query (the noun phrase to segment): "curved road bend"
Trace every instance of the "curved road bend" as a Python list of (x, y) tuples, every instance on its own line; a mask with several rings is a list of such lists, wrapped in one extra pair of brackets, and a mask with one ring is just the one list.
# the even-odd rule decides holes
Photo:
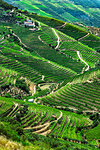
[(89, 64), (88, 66), (87, 62), (84, 61), (81, 57), (79, 51), (77, 51), (77, 56), (78, 54), (79, 59), (87, 65), (87, 68), (84, 70), (87, 71), (89, 70)]

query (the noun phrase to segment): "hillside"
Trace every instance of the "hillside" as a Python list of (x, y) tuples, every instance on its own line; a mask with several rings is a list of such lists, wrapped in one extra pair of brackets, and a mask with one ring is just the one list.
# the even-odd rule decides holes
[(98, 70), (90, 72), (90, 74), (86, 74), (86, 73), (75, 78), (74, 79), (71, 83), (69, 83), (65, 86), (61, 88), (55, 92), (47, 96), (40, 99), (43, 103), (52, 105), (56, 107), (60, 107), (60, 105), (62, 109), (64, 105), (64, 109), (66, 110), (67, 108), (70, 109), (74, 110), (74, 108), (77, 112), (77, 110), (81, 111), (80, 110), (84, 112), (84, 111), (86, 112), (90, 111), (91, 112), (93, 110), (99, 113), (100, 107), (100, 97), (99, 90), (100, 84), (99, 80), (100, 76), (100, 71)]
[(42, 150), (46, 149), (49, 150), (77, 150), (98, 150), (100, 147), (100, 137), (99, 133), (100, 125), (100, 52), (100, 38), (92, 34), (91, 30), (86, 26), (75, 25), (53, 18), (46, 17), (31, 13), (27, 11), (21, 10), (5, 2), (1, 1), (0, 6), (0, 149), (11, 150), (25, 149)]
[(98, 0), (91, 0), (93, 1), (87, 0), (68, 0), (58, 0), (60, 1), (52, 0), (35, 0), (34, 2), (31, 0), (17, 0), (19, 1), (11, 0), (5, 0), (6, 2), (10, 2), (8, 3), (18, 7), (19, 8), (23, 10), (26, 10), (32, 13), (36, 13), (42, 15), (42, 16), (46, 16), (58, 19), (69, 22), (78, 22), (91, 26), (95, 26), (100, 27), (100, 1)]
[[(68, 148), (70, 150), (71, 147), (80, 149), (81, 148), (88, 148), (91, 150), (95, 147), (97, 149), (99, 149), (92, 145), (91, 146), (87, 143), (79, 132), (80, 132), (78, 128), (81, 128), (85, 126), (85, 127), (92, 124), (92, 121), (87, 119), (89, 118), (84, 116), (83, 115), (78, 115), (70, 112), (71, 113), (64, 111), (60, 111), (56, 109), (44, 106), (41, 106), (34, 104), (27, 103), (23, 101), (13, 99), (9, 99), (0, 97), (0, 105), (1, 105), (0, 109), (0, 113), (2, 122), (3, 129), (2, 131), (0, 126), (0, 133), (6, 132), (5, 133), (8, 138), (9, 134), (11, 139), (19, 141), (20, 139), (23, 143), (23, 137), (21, 140), (19, 136), (24, 135), (24, 140), (28, 140), (32, 143), (33, 140), (34, 142), (33, 150), (35, 148), (39, 149), (38, 148), (42, 149), (41, 145), (42, 143), (46, 149), (47, 148), (49, 150), (50, 146), (55, 149), (60, 148), (60, 146)], [(4, 144), (8, 140), (0, 138), (0, 147), (5, 145)], [(5, 121), (5, 120), (10, 122), (10, 125), (8, 129), (6, 129), (7, 124), (8, 125)], [(17, 147), (19, 147), (19, 145), (18, 144), (13, 142), (12, 145)], [(12, 124), (14, 132), (10, 135), (10, 133), (12, 130)], [(48, 134), (48, 138), (41, 136), (42, 135), (46, 136), (45, 135)], [(8, 143), (9, 150), (12, 149), (12, 146), (10, 147)], [(31, 143), (30, 150), (32, 149), (32, 145)], [(59, 137), (59, 139), (57, 142), (57, 137)], [(23, 147), (27, 149), (30, 147)], [(3, 141), (6, 140), (3, 144), (2, 139)], [(53, 140), (53, 136), (54, 137), (56, 138)], [(55, 139), (55, 144), (53, 143)], [(74, 131), (77, 130), (77, 133)], [(36, 135), (37, 132), (39, 135)], [(86, 146), (85, 142), (86, 143), (88, 144)], [(16, 120), (15, 124), (14, 120)], [(66, 139), (65, 141), (62, 139)], [(72, 141), (74, 142), (72, 145)], [(39, 143), (40, 141), (41, 143), (40, 145)], [(81, 145), (79, 144), (77, 143), (81, 143)], [(39, 148), (37, 144), (39, 144)], [(79, 117), (79, 116), (80, 116), (80, 120)]]

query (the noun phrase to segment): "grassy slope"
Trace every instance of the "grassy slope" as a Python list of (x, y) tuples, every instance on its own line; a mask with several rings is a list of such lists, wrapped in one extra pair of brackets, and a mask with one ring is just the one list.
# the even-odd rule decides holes
[(15, 149), (24, 150), (31, 150), (36, 149), (40, 150), (40, 146), (36, 145), (35, 144), (33, 148), (33, 146), (30, 142), (29, 145), (31, 146), (23, 146), (23, 145), (18, 143), (6, 138), (7, 137), (1, 136), (0, 137), (0, 150), (9, 150), (7, 149), (11, 150)]
[[(88, 25), (94, 25), (99, 26), (100, 22), (99, 23), (100, 17), (100, 10), (98, 9), (99, 7), (99, 1), (98, 4), (96, 0), (95, 4), (93, 0), (93, 2), (88, 1), (83, 3), (83, 1), (81, 1), (73, 3), (69, 0), (69, 1), (58, 2), (54, 1), (48, 1), (44, 0), (40, 1), (35, 0), (35, 2), (27, 0), (26, 1), (22, 0), (23, 1), (13, 1), (13, 4), (17, 6), (22, 9), (28, 10), (28, 11), (37, 13), (44, 16), (47, 16), (55, 18), (66, 21), (77, 22), (82, 22)], [(12, 0), (10, 0), (9, 3), (12, 3)], [(94, 12), (95, 9), (95, 14)]]

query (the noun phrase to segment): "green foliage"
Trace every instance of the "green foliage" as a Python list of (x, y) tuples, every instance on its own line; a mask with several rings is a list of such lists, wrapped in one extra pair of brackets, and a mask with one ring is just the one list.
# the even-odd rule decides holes
[(100, 139), (100, 124), (94, 128), (87, 131), (86, 133), (86, 137), (88, 140), (99, 139)]
[(11, 96), (8, 92), (7, 94), (6, 92), (5, 97), (10, 98), (11, 98)]
[(33, 98), (42, 97), (50, 93), (49, 89), (43, 89), (45, 90), (41, 90), (35, 93)]
[(89, 46), (90, 47), (94, 49), (98, 52), (100, 52), (100, 46), (99, 48), (100, 44), (100, 38), (92, 34), (89, 35), (81, 40), (82, 43)]
[(7, 122), (0, 122), (0, 135), (5, 135), (8, 137), (6, 138), (11, 138), (12, 140), (19, 141), (20, 140), (20, 136), (18, 135), (16, 130), (16, 126), (12, 125), (14, 126), (11, 125)]
[[(49, 89), (42, 90), (37, 87), (37, 91), (32, 98), (39, 98), (35, 101), (34, 99), (35, 104), (30, 103), (24, 100), (16, 100), (9, 97), (11, 96), (8, 92), (4, 95), (9, 98), (0, 97), (0, 134), (5, 135), (13, 140), (20, 141), (25, 145), (27, 140), (35, 145), (39, 145), (42, 150), (45, 146), (47, 150), (48, 149), (62, 150), (65, 149), (90, 149), (88, 150), (95, 149), (93, 145), (88, 146), (89, 140), (93, 140), (95, 136), (89, 137), (95, 132), (96, 139), (100, 139), (98, 131), (100, 119), (98, 114), (89, 116), (94, 121), (89, 120), (88, 116), (84, 116), (84, 111), (90, 110), (91, 111), (99, 111), (100, 107), (99, 99), (100, 99), (99, 89), (100, 85), (99, 81), (100, 71), (99, 69), (95, 70), (95, 69), (79, 75), (76, 73), (80, 73), (85, 65), (80, 61), (77, 55), (77, 51), (79, 51), (82, 58), (92, 67), (97, 67), (99, 64), (99, 53), (95, 52), (98, 50), (99, 42), (99, 38), (91, 34), (87, 37), (88, 31), (84, 28), (80, 27), (55, 19), (46, 17), (42, 17), (35, 14), (31, 14), (26, 11), (19, 10), (21, 16), (12, 15), (12, 17), (5, 17), (3, 21), (7, 22), (1, 22), (2, 26), (0, 26), (0, 83), (1, 89), (5, 90), (11, 86), (15, 84), (16, 87), (21, 89), (29, 93), (28, 83), (26, 85), (26, 81), (30, 83), (30, 80), (38, 84), (43, 83), (50, 84)], [(28, 16), (32, 18), (37, 26), (40, 25), (42, 29), (35, 32), (28, 31), (30, 30), (23, 26), (14, 24), (14, 21), (19, 20), (24, 21)], [(49, 26), (57, 28), (54, 29), (60, 38), (60, 45), (58, 49), (56, 49), (58, 37), (55, 35), (51, 27)], [(49, 95), (48, 94), (57, 88), (58, 83), (62, 88), (53, 93)], [(86, 137), (88, 141), (84, 141), (84, 128), (86, 131)], [(27, 4), (27, 6), (33, 8), (25, 1), (24, 6)], [(20, 92), (16, 95), (21, 97)], [(4, 8), (8, 9), (5, 3)], [(48, 137), (41, 136), (43, 135), (48, 135)], [(80, 142), (81, 146), (76, 143)], [(80, 40), (84, 44), (79, 43)], [(48, 105), (49, 107), (40, 104)], [(23, 75), (26, 79), (24, 81)], [(34, 134), (36, 133), (41, 134), (41, 135)], [(91, 40), (92, 44), (88, 41)], [(82, 40), (78, 39), (82, 37)], [(50, 107), (56, 107), (56, 109)], [(83, 45), (87, 44), (88, 46)], [(51, 8), (54, 6), (50, 6)], [(40, 23), (37, 21), (41, 21)], [(10, 10), (6, 11), (9, 12)], [(15, 33), (16, 35), (12, 34)], [(20, 42), (19, 37), (21, 40)]]
[(16, 87), (20, 88), (28, 93), (29, 93), (29, 89), (24, 79), (17, 79), (15, 85)]

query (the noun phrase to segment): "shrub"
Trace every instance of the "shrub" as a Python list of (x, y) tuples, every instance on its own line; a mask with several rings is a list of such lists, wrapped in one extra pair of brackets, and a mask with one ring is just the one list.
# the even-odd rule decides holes
[[(5, 135), (9, 138), (11, 138), (11, 139), (16, 141), (20, 141), (20, 137), (19, 136), (14, 128), (14, 125), (13, 127), (7, 122), (8, 123), (4, 122), (0, 122), (0, 135)], [(12, 131), (12, 129), (13, 129), (13, 130)]]
[(8, 92), (7, 94), (6, 92), (5, 97), (10, 98), (11, 98), (11, 96)]
[(15, 86), (19, 88), (20, 88), (28, 93), (29, 93), (29, 89), (27, 85), (28, 84), (26, 84), (24, 79), (17, 79), (16, 82)]

